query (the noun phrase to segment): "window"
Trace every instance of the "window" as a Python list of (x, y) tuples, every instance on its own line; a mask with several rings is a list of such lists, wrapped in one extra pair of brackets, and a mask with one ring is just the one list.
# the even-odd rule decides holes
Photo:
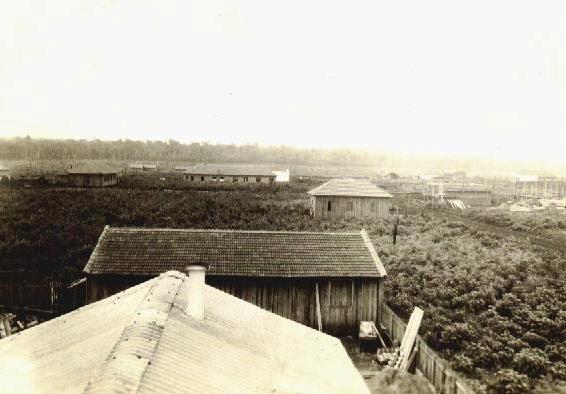
[(329, 201), (327, 203), (327, 210), (329, 213), (332, 209), (332, 203), (333, 202)]
[(220, 176), (220, 178), (219, 176), (220, 182), (224, 182), (224, 176)]
[(243, 180), (245, 181), (243, 182), (248, 182), (248, 177), (246, 176), (244, 176)]
[(256, 177), (256, 183), (262, 182), (261, 181), (261, 177)]
[(346, 204), (346, 211), (353, 211), (353, 202), (349, 201)]
[(205, 181), (205, 177), (203, 176), (201, 176), (201, 182), (204, 182)]
[(371, 211), (371, 212), (375, 212), (377, 211), (377, 207), (375, 202), (372, 202), (370, 207)]
[(217, 180), (217, 177), (216, 176), (212, 176), (212, 180), (215, 181)]
[(233, 182), (238, 182), (239, 178), (237, 177), (233, 177)]

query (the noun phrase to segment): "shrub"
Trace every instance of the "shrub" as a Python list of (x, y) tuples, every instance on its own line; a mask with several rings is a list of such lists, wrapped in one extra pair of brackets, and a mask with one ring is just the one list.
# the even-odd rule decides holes
[(539, 349), (525, 348), (515, 355), (513, 362), (514, 369), (532, 378), (537, 378), (543, 375), (549, 365), (549, 360), (545, 353)]
[(494, 374), (492, 378), (488, 382), (487, 388), (489, 393), (496, 394), (522, 394), (530, 390), (529, 379), (527, 376), (510, 369), (502, 369)]

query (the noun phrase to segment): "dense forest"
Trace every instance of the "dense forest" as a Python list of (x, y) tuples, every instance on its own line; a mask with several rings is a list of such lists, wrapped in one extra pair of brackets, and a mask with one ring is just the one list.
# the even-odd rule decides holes
[(549, 175), (562, 173), (566, 174), (566, 167), (535, 162), (502, 161), (489, 158), (464, 158), (452, 156), (432, 155), (414, 155), (379, 151), (380, 147), (373, 147), (374, 151), (343, 149), (310, 149), (285, 146), (231, 145), (202, 142), (182, 143), (174, 140), (160, 141), (143, 141), (121, 140), (116, 141), (35, 139), (28, 137), (22, 138), (0, 138), (0, 160), (10, 161), (81, 160), (108, 160), (121, 162), (144, 161), (161, 161), (195, 163), (236, 163), (332, 166), (378, 166), (386, 171), (395, 170), (403, 172), (412, 171), (425, 171), (463, 170), (470, 173), (485, 174), (505, 174), (532, 171)]
[(563, 256), (550, 254), (538, 246), (522, 239), (481, 230), (474, 226), (440, 216), (435, 210), (411, 200), (410, 215), (401, 215), (396, 246), (392, 244), (391, 234), (394, 218), (382, 219), (316, 220), (310, 217), (306, 191), (318, 184), (309, 180), (271, 187), (266, 185), (192, 184), (185, 182), (177, 175), (162, 182), (160, 174), (127, 176), (118, 187), (86, 190), (53, 187), (27, 188), (2, 183), (0, 190), (0, 270), (30, 270), (68, 282), (79, 277), (105, 224), (123, 226), (333, 231), (367, 229), (387, 269), (386, 298), (393, 309), (406, 319), (414, 306), (420, 306), (425, 312), (421, 333), (428, 343), (450, 361), (453, 367), (472, 380), (480, 391), (486, 390), (491, 393), (560, 392), (566, 383), (566, 263)]

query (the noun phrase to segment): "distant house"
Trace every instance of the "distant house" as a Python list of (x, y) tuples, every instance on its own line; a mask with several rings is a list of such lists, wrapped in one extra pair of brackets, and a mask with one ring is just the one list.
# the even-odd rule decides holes
[(3, 394), (30, 393), (262, 393), (370, 393), (339, 340), (266, 311), (207, 285), (204, 268), (192, 266), (187, 275), (180, 272), (168, 272), (113, 296), (23, 331), (0, 341), (0, 390)]
[(465, 204), (471, 206), (491, 206), (492, 202), (492, 191), (491, 186), (487, 185), (468, 183), (470, 184), (448, 183), (428, 183), (426, 194), (434, 199), (438, 199), (442, 200), (446, 199), (451, 200), (460, 200)]
[(103, 187), (115, 185), (119, 182), (119, 176), (121, 172), (102, 163), (86, 163), (80, 165), (74, 166), (69, 170), (67, 172), (67, 183), (72, 186), (79, 187)]
[(234, 165), (215, 166), (209, 165), (201, 165), (188, 168), (185, 173), (185, 179), (191, 182), (215, 182), (238, 183), (254, 183), (273, 184), (277, 176), (271, 171), (260, 167), (244, 165), (240, 166)]
[(143, 163), (145, 164), (139, 163), (133, 163), (128, 166), (129, 170), (133, 172), (140, 172), (157, 171), (157, 164), (151, 164)]
[(278, 183), (282, 183), (289, 182), (290, 180), (290, 172), (288, 168), (287, 170), (283, 171), (272, 171), (272, 173), (276, 175), (275, 182)]
[(389, 173), (383, 177), (384, 180), (389, 181), (396, 180), (400, 178), (400, 176), (394, 172), (391, 172)]
[(319, 318), (324, 332), (339, 335), (354, 335), (359, 328), (359, 321), (377, 321), (379, 305), (383, 297), (383, 283), (386, 272), (366, 232), (344, 233), (283, 232), (261, 231), (113, 228), (106, 226), (84, 270), (87, 278), (87, 302), (94, 302), (169, 270), (183, 270), (189, 264), (195, 262), (209, 265), (207, 283), (267, 310), (311, 327), (318, 327)]
[(316, 188), (309, 191), (311, 206), (311, 211), (314, 217), (321, 218), (352, 217), (388, 217), (391, 206), (392, 195), (367, 180), (359, 179), (333, 179)]
[(11, 173), (10, 169), (2, 165), (0, 165), (0, 181), (5, 180), (7, 180), (11, 179)]

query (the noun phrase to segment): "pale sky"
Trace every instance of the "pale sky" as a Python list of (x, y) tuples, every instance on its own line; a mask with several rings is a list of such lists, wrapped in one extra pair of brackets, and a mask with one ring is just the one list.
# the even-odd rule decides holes
[(147, 0), (50, 0), (46, 1), (0, 0), (0, 136), (22, 136), (62, 138), (204, 141), (230, 143), (286, 144), (302, 147), (345, 147), (417, 153), (469, 154), (514, 159), (566, 161), (566, 1), (423, 1), (215, 0), (185, 1)]

